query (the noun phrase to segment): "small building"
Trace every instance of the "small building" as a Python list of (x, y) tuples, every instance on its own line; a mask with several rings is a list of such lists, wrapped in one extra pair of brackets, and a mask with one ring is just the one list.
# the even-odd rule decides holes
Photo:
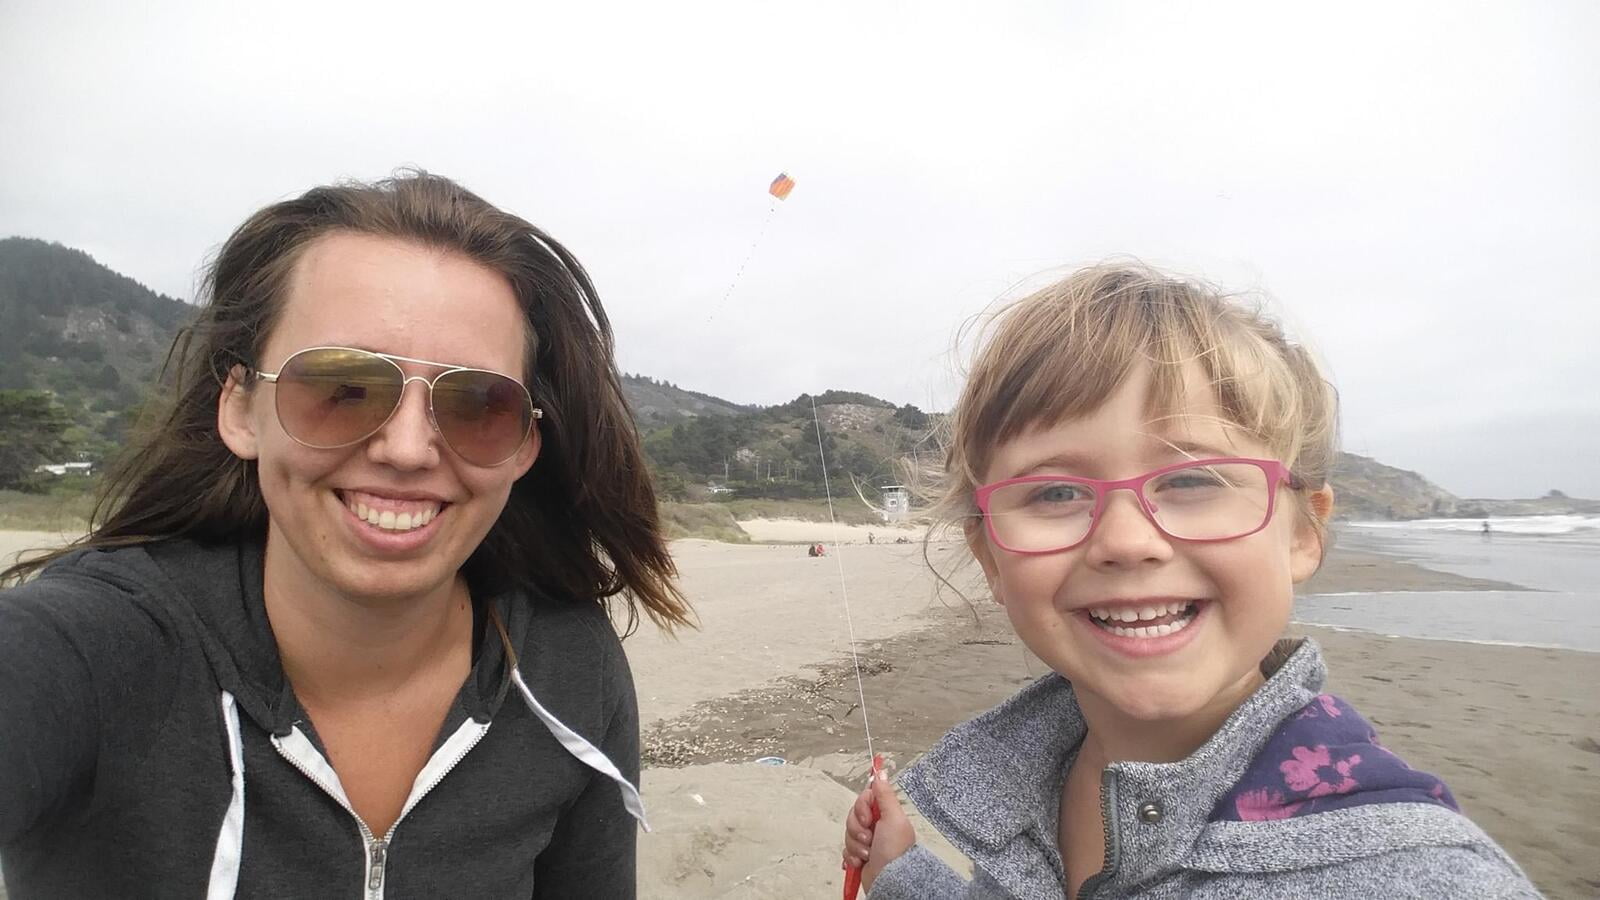
[(77, 475), (87, 476), (93, 474), (94, 462), (69, 462), (67, 463), (55, 463), (38, 465), (35, 469), (35, 474), (49, 474), (54, 476)]
[(880, 511), (884, 521), (888, 523), (902, 523), (908, 521), (910, 517), (910, 491), (906, 485), (886, 485), (881, 489), (882, 495), (882, 506)]

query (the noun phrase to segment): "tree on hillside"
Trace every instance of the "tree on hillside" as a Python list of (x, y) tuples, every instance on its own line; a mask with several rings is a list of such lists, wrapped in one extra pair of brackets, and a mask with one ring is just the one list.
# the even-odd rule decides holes
[(60, 461), (68, 449), (64, 436), (73, 423), (66, 411), (45, 391), (0, 390), (0, 488), (27, 489), (38, 484), (33, 472), (39, 464)]
[(907, 403), (896, 410), (893, 419), (904, 427), (916, 430), (926, 429), (930, 421), (928, 415), (915, 406)]

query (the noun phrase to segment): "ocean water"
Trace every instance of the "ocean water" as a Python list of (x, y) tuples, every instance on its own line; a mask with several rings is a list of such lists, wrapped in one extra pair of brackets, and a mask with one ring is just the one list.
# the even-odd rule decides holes
[(1340, 523), (1336, 538), (1342, 546), (1395, 556), (1434, 570), (1512, 583), (1528, 589), (1515, 591), (1374, 592), (1308, 595), (1296, 599), (1295, 621), (1408, 637), (1552, 647), (1600, 653), (1600, 516), (1554, 515), (1490, 518), (1490, 535), (1482, 535), (1482, 519), (1436, 519), (1401, 522)]

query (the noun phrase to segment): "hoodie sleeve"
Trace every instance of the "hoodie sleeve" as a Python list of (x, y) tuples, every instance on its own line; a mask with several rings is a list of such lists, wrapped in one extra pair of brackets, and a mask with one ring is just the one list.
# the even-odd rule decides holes
[(970, 884), (923, 845), (915, 844), (904, 854), (890, 863), (881, 871), (867, 895), (868, 900), (954, 900), (969, 896)]
[(30, 583), (0, 592), (0, 771), (0, 846), (7, 846), (66, 810), (91, 805), (96, 771), (108, 754), (138, 753), (146, 727), (124, 728), (122, 724), (140, 716), (147, 726), (154, 717), (135, 698), (168, 696), (173, 654), (164, 650), (163, 630), (123, 587), (79, 572), (62, 571), (60, 564)]
[[(550, 842), (536, 860), (535, 900), (562, 898), (601, 897), (630, 900), (636, 896), (636, 857), (638, 822), (627, 812), (615, 781), (594, 772), (586, 788), (560, 816)], [(607, 625), (600, 646), (607, 659), (608, 689), (612, 710), (599, 748), (628, 780), (638, 786), (640, 773), (639, 719), (634, 684), (622, 647)]]

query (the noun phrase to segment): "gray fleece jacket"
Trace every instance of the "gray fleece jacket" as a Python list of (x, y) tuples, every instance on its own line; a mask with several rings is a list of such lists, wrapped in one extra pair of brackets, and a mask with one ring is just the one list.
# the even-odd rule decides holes
[[(1307, 639), (1210, 740), (1186, 759), (1175, 763), (1116, 762), (1103, 770), (1101, 795), (1106, 854), (1103, 870), (1085, 881), (1077, 898), (1465, 898), (1538, 897), (1538, 892), (1504, 851), (1458, 811), (1448, 790), (1433, 776), (1412, 769), (1380, 745), (1370, 725), (1341, 700), (1320, 692), (1327, 674), (1317, 644)], [(927, 819), (975, 864), (975, 879), (968, 883), (919, 844), (885, 868), (870, 890), (869, 900), (943, 900), (947, 898), (1064, 898), (1066, 876), (1056, 840), (1061, 788), (1087, 729), (1070, 683), (1054, 673), (1027, 687), (995, 709), (959, 726), (898, 778), (898, 783)]]
[[(634, 689), (618, 637), (594, 603), (565, 602), (521, 592), (480, 598), (473, 664), (397, 823), (387, 834), (374, 834), (356, 817), (310, 721), (285, 678), (262, 602), (261, 547), (169, 541), (113, 551), (74, 553), (23, 586), (0, 592), (0, 859), (11, 898), (251, 897), (440, 898), (630, 898), (634, 896), (639, 734)], [(482, 627), (487, 603), (499, 612), (520, 665), (512, 664), (494, 627)]]

